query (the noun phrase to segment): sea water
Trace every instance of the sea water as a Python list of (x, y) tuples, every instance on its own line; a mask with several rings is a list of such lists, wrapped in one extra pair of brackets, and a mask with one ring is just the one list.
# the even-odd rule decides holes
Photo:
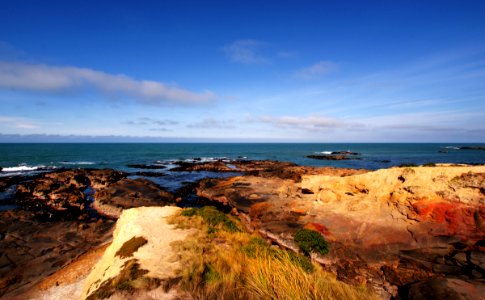
[[(287, 161), (306, 166), (329, 166), (347, 168), (362, 168), (372, 170), (411, 163), (418, 164), (431, 163), (458, 163), (481, 164), (485, 163), (485, 150), (460, 150), (460, 146), (470, 146), (466, 144), (441, 144), (357, 143), (310, 144), (278, 143), (227, 143), (213, 144), (195, 143), (107, 144), (75, 144), (0, 144), (0, 176), (27, 173), (39, 170), (62, 168), (111, 168), (123, 171), (129, 171), (128, 164), (141, 164), (168, 163), (179, 160), (190, 160), (196, 158), (206, 161), (218, 159), (229, 159), (270, 160)], [(361, 153), (357, 156), (348, 156), (356, 159), (333, 161), (311, 159), (305, 156), (318, 154), (325, 155), (335, 151), (349, 151)], [(485, 146), (485, 144), (472, 144), (476, 146)]]

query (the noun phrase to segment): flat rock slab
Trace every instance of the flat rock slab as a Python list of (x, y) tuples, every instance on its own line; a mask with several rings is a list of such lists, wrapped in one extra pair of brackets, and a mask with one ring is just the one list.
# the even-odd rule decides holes
[(9, 298), (24, 292), (49, 275), (69, 264), (79, 256), (92, 248), (108, 242), (111, 237), (114, 221), (110, 220), (92, 221), (40, 221), (36, 218), (34, 213), (22, 211), (9, 211), (0, 213), (0, 250), (0, 297)]

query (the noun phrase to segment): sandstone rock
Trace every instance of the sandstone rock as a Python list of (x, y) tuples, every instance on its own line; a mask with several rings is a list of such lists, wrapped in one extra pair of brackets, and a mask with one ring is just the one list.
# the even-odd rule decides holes
[[(278, 177), (244, 176), (202, 182), (196, 190), (199, 196), (237, 209), (252, 229), (262, 232), (269, 238), (274, 237), (277, 244), (290, 246), (292, 235), (301, 227), (313, 227), (332, 242), (326, 267), (335, 271), (339, 279), (355, 284), (364, 281), (385, 293), (396, 291), (396, 287), (427, 279), (437, 275), (446, 276), (479, 273), (468, 261), (453, 259), (454, 253), (482, 249), (478, 246), (485, 233), (485, 226), (480, 225), (485, 218), (484, 196), (480, 189), (485, 187), (481, 175), (485, 170), (484, 166), (468, 167), (437, 166), (396, 168), (351, 174), (333, 173), (328, 170), (307, 174), (282, 179)], [(387, 294), (387, 298), (397, 295)]]
[[(82, 299), (89, 298), (102, 291), (104, 294), (129, 299), (135, 296), (127, 295), (112, 287), (116, 280), (117, 284), (130, 284), (123, 281), (122, 277), (128, 265), (136, 264), (135, 274), (130, 274), (132, 280), (145, 278), (146, 280), (156, 284), (148, 287), (142, 286), (135, 298), (146, 298), (150, 294), (157, 294), (158, 299), (171, 299), (190, 298), (187, 294), (164, 291), (163, 286), (170, 287), (169, 283), (176, 279), (177, 273), (182, 267), (176, 258), (176, 253), (174, 253), (170, 244), (174, 242), (183, 240), (194, 230), (181, 230), (167, 223), (167, 218), (181, 209), (176, 207), (142, 207), (124, 210), (117, 223), (113, 236), (113, 241), (87, 278), (84, 286)], [(126, 243), (136, 237), (140, 237), (146, 240), (146, 244), (139, 246), (127, 256), (121, 256), (116, 254), (128, 244)], [(136, 290), (136, 286), (130, 287)]]

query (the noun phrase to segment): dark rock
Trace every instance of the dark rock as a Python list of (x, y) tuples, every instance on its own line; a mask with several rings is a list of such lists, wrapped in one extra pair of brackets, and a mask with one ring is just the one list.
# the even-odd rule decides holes
[(114, 227), (114, 221), (107, 220), (101, 223), (94, 221), (50, 221), (46, 222), (40, 221), (33, 212), (17, 210), (0, 212), (0, 231), (4, 236), (0, 241), (0, 293), (0, 299), (16, 299), (17, 294), (25, 291), (49, 275), (60, 269), (85, 252), (109, 241)]
[(348, 151), (336, 151), (330, 153), (333, 155), (362, 155), (359, 153), (350, 151), (346, 150)]
[(166, 176), (166, 174), (158, 172), (155, 172), (144, 171), (140, 172), (136, 172), (132, 174), (138, 176), (151, 177), (159, 177)]
[(115, 218), (119, 217), (123, 209), (144, 206), (161, 206), (174, 203), (174, 196), (153, 182), (149, 180), (141, 178), (135, 179), (129, 179), (125, 178), (112, 184), (103, 188), (97, 189), (94, 198), (93, 207), (102, 215)]
[(485, 146), (462, 146), (458, 148), (461, 150), (485, 150)]
[(174, 163), (179, 166), (177, 167), (173, 168), (169, 171), (201, 171), (224, 172), (235, 172), (239, 171), (234, 168), (229, 167), (223, 160), (217, 160), (219, 161), (204, 162), (200, 162), (196, 161), (192, 162), (179, 161)]
[(482, 299), (485, 291), (485, 284), (477, 282), (470, 283), (459, 279), (449, 278), (434, 278), (416, 283), (410, 285), (405, 292), (402, 292), (402, 299), (417, 300), (425, 299), (430, 300), (440, 300), (444, 299), (457, 300), (477, 300)]
[(315, 159), (322, 160), (347, 160), (352, 159), (342, 154), (337, 154), (339, 155), (309, 155), (305, 157)]
[(85, 191), (88, 187), (99, 189), (108, 186), (126, 176), (124, 173), (108, 169), (99, 170), (89, 169), (77, 169), (75, 170), (65, 170), (42, 174), (34, 180), (20, 183), (17, 187), (16, 193), (17, 203), (22, 209), (33, 211), (40, 217), (45, 219), (60, 218), (69, 218), (76, 219), (82, 214), (88, 213), (86, 208), (90, 205)]
[(141, 169), (165, 169), (166, 167), (167, 166), (161, 165), (156, 165), (138, 164), (128, 164), (127, 167)]

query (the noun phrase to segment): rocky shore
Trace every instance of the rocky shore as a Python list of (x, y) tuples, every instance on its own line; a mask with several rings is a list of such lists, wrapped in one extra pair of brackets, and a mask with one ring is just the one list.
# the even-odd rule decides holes
[[(134, 178), (125, 173), (113, 170), (79, 169), (57, 171), (43, 174), (26, 181), (2, 180), (0, 186), (17, 188), (14, 199), (19, 209), (0, 213), (0, 247), (4, 250), (0, 257), (0, 297), (7, 299), (28, 293), (39, 295), (39, 286), (49, 275), (67, 270), (79, 258), (110, 242), (115, 222), (125, 209), (136, 207), (175, 205), (188, 197), (197, 195), (204, 203), (213, 205), (238, 217), (249, 232), (255, 232), (275, 244), (299, 252), (293, 238), (297, 229), (306, 228), (319, 232), (330, 243), (330, 253), (324, 256), (313, 254), (313, 259), (343, 282), (366, 285), (384, 298), (418, 299), (420, 295), (439, 294), (443, 292), (467, 295), (468, 299), (480, 299), (485, 293), (485, 166), (399, 167), (374, 171), (332, 168), (303, 167), (291, 163), (270, 161), (220, 161), (209, 162), (177, 162), (173, 172), (188, 171), (236, 172), (242, 175), (236, 177), (204, 179), (189, 185), (173, 194), (145, 178)], [(135, 221), (117, 225), (117, 231), (150, 218), (148, 208), (145, 216), (139, 214)], [(162, 225), (158, 230), (162, 237), (165, 233)], [(148, 166), (144, 165), (146, 169), (163, 169)], [(164, 268), (159, 265), (144, 268)]]

